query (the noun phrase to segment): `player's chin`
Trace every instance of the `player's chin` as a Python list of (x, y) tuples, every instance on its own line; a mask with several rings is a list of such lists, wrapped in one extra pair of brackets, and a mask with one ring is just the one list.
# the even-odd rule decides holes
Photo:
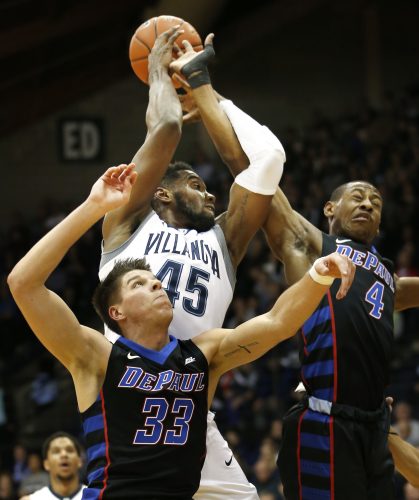
[(196, 228), (199, 232), (204, 232), (210, 230), (215, 224), (215, 217), (213, 212), (209, 210), (206, 210), (199, 219), (199, 221), (197, 221)]

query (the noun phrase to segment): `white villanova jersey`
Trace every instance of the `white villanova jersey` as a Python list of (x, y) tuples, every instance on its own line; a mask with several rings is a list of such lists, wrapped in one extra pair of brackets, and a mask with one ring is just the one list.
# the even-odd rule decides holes
[[(174, 316), (169, 329), (170, 334), (181, 340), (189, 339), (209, 329), (221, 327), (228, 307), (232, 299), (235, 282), (235, 271), (232, 264), (222, 229), (218, 224), (205, 233), (190, 229), (179, 229), (169, 226), (153, 210), (124, 244), (111, 252), (102, 252), (99, 274), (101, 282), (112, 269), (116, 261), (128, 258), (145, 258), (152, 271), (161, 282), (168, 295), (174, 309)], [(105, 335), (113, 342), (117, 336), (105, 326)]]
[(49, 486), (46, 486), (29, 495), (30, 500), (81, 500), (83, 491), (87, 487), (83, 484), (78, 491), (72, 496), (64, 497), (53, 493)]

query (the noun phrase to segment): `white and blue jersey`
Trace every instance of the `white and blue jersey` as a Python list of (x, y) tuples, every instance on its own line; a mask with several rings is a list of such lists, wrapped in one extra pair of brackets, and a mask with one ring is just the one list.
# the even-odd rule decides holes
[[(223, 232), (220, 226), (216, 225), (205, 233), (190, 229), (179, 229), (169, 226), (153, 210), (124, 244), (111, 252), (103, 252), (100, 266), (99, 277), (102, 281), (112, 269), (116, 261), (128, 258), (145, 258), (155, 276), (160, 280), (170, 299), (174, 310), (174, 316), (169, 329), (170, 334), (179, 339), (190, 339), (204, 331), (222, 326), (227, 309), (232, 299), (235, 282), (235, 271), (232, 264)], [(109, 330), (105, 327), (106, 335), (112, 339)]]

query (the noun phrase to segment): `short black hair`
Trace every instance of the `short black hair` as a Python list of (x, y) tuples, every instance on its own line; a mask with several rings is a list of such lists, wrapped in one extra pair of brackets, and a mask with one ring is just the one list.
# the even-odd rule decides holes
[(358, 183), (362, 183), (370, 186), (375, 189), (377, 188), (374, 185), (367, 181), (359, 180), (355, 180), (357, 181), (351, 181), (343, 184), (334, 189), (330, 197), (330, 201), (337, 201), (342, 198), (344, 192), (348, 189), (350, 185)]
[[(169, 188), (181, 177), (181, 173), (188, 170), (194, 171), (194, 168), (189, 164), (185, 162), (181, 161), (174, 161), (176, 162), (170, 163), (164, 175), (159, 184), (160, 187)], [(159, 201), (153, 198), (151, 202), (151, 207), (152, 205), (153, 210), (157, 211)]]
[(105, 324), (112, 330), (118, 333), (122, 333), (118, 324), (119, 323), (109, 317), (108, 309), (112, 301), (118, 300), (117, 295), (120, 288), (120, 280), (122, 276), (131, 271), (136, 270), (152, 271), (150, 267), (144, 258), (139, 259), (131, 258), (116, 261), (112, 270), (107, 276), (96, 288), (93, 295), (92, 302), (96, 312)]
[(47, 459), (49, 449), (52, 442), (54, 440), (61, 437), (68, 438), (74, 445), (76, 450), (79, 457), (81, 457), (82, 452), (82, 448), (80, 442), (72, 435), (64, 431), (57, 431), (48, 437), (44, 442), (42, 448), (42, 456), (43, 460)]

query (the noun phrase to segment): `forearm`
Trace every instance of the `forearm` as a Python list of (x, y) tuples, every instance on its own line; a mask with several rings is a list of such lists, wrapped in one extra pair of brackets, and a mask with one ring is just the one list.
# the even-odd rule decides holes
[(414, 486), (417, 488), (419, 487), (419, 451), (411, 445), (403, 440), (397, 435), (389, 434), (388, 439), (388, 444), (393, 457), (396, 469)]
[(201, 118), (210, 137), (222, 159), (229, 168), (234, 177), (249, 165), (249, 160), (243, 150), (232, 126), (227, 116), (220, 106), (218, 96), (210, 85), (204, 85), (197, 88), (192, 91), (194, 99), (199, 110)]
[(95, 223), (104, 215), (105, 210), (95, 203), (87, 200), (50, 231), (17, 263), (9, 277), (9, 283), (12, 287), (16, 288), (22, 285), (26, 288), (33, 286), (43, 285), (49, 276), (58, 265), (72, 245)]
[(268, 314), (272, 322), (272, 331), (277, 343), (294, 335), (296, 332), (312, 314), (331, 285), (324, 285), (317, 283), (306, 273), (299, 281), (282, 293)]
[(403, 277), (401, 278), (396, 278), (395, 310), (400, 311), (410, 308), (419, 307), (419, 277)]
[(146, 120), (149, 133), (161, 122), (166, 122), (176, 124), (180, 131), (182, 123), (182, 111), (180, 102), (170, 77), (166, 68), (159, 66), (150, 68), (149, 83), (150, 87), (149, 92), (149, 102), (146, 114)]

